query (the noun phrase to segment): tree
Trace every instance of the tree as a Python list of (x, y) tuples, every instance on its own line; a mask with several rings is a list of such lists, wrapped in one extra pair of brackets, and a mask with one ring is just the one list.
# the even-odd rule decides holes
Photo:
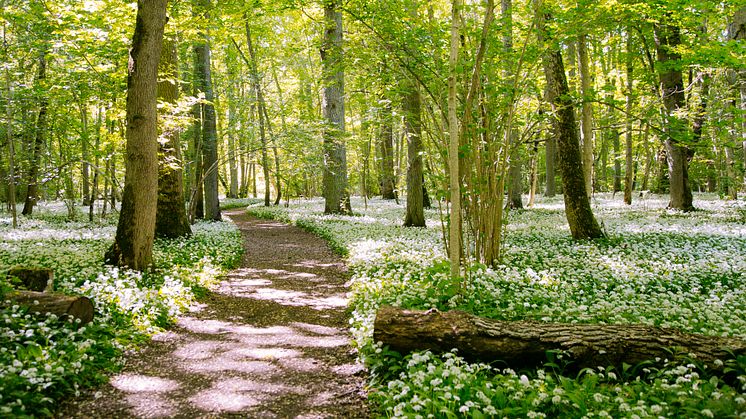
[(158, 171), (157, 150), (157, 83), (158, 67), (166, 18), (166, 8), (167, 0), (139, 0), (135, 27), (128, 68), (126, 114), (126, 169), (121, 211), (114, 242), (105, 255), (106, 263), (129, 267), (136, 270), (143, 270), (151, 265), (156, 216)]
[[(552, 123), (557, 140), (559, 169), (561, 173), (566, 215), (573, 238), (578, 239), (592, 239), (605, 237), (592, 212), (589, 199), (585, 187), (585, 180), (580, 149), (579, 136), (575, 122), (574, 108), (570, 96), (561, 53), (556, 40), (547, 39), (548, 47), (542, 58), (547, 87), (547, 95), (553, 109)], [(542, 41), (545, 37), (544, 28), (545, 13), (542, 0), (536, 0), (539, 25), (539, 34)]]
[(407, 142), (407, 154), (408, 158), (407, 173), (407, 193), (406, 212), (404, 226), (411, 227), (422, 227), (426, 226), (424, 214), (424, 202), (425, 192), (423, 178), (423, 160), (422, 156), (423, 150), (422, 135), (421, 102), (420, 93), (415, 83), (410, 78), (405, 78), (403, 82), (404, 86), (403, 104), (405, 123), (405, 134)]
[(450, 47), (448, 65), (448, 118), (449, 132), (448, 155), (450, 203), (449, 222), (449, 234), (448, 249), (450, 264), (450, 274), (453, 279), (460, 278), (461, 252), (462, 243), (461, 228), (461, 188), (459, 164), (459, 144), (460, 140), (459, 129), (459, 122), (457, 112), (457, 69), (459, 49), (459, 36), (460, 0), (452, 0), (452, 9), (450, 35)]
[[(158, 142), (159, 148), (159, 163), (158, 196), (155, 233), (156, 237), (164, 237), (173, 238), (191, 235), (191, 229), (185, 206), (183, 183), (183, 165), (178, 127), (162, 124), (161, 137)], [(158, 98), (162, 101), (163, 109), (167, 111), (176, 105), (179, 96), (178, 73), (178, 55), (175, 40), (165, 37), (162, 48), (159, 67)]]
[(46, 79), (47, 49), (43, 48), (39, 55), (36, 82), (39, 86), (39, 90), (42, 91), (39, 101), (39, 108), (35, 130), (33, 148), (28, 175), (28, 185), (22, 214), (28, 216), (33, 213), (33, 209), (39, 197), (38, 178), (41, 163), (42, 153), (46, 141), (46, 137), (48, 128), (47, 124), (48, 98), (44, 84)]
[(324, 157), (323, 184), (323, 194), (325, 201), (325, 213), (330, 214), (342, 213), (346, 214), (352, 212), (348, 188), (346, 151), (345, 142), (344, 79), (342, 37), (343, 31), (340, 7), (340, 0), (324, 0), (324, 30), (322, 46), (320, 51), (322, 64), (323, 94), (323, 113), (325, 124), (323, 134), (323, 153)]
[[(221, 219), (218, 192), (218, 168), (216, 119), (212, 78), (211, 73), (211, 50), (209, 36), (206, 32), (201, 34), (200, 39), (194, 44), (195, 64), (195, 75), (199, 83), (199, 89), (204, 95), (204, 101), (202, 105), (202, 160), (204, 183), (204, 219), (217, 221)], [(205, 20), (209, 20), (211, 4), (211, 0), (195, 0), (194, 8)]]
[(681, 56), (676, 50), (681, 44), (680, 27), (661, 23), (655, 25), (655, 38), (662, 101), (664, 106), (665, 130), (664, 143), (668, 168), (670, 197), (668, 208), (689, 211), (694, 210), (692, 193), (689, 181), (688, 166), (694, 152), (685, 142), (686, 132), (686, 120), (677, 115), (685, 107), (685, 97), (682, 72)]
[(578, 37), (577, 48), (578, 64), (581, 86), (581, 94), (583, 98), (581, 118), (581, 124), (582, 158), (587, 196), (591, 196), (593, 192), (593, 135), (593, 110), (591, 102), (591, 76), (589, 67), (587, 45), (587, 36), (581, 33)]
[(381, 194), (383, 199), (392, 200), (397, 199), (395, 174), (394, 165), (394, 146), (393, 121), (393, 109), (390, 100), (383, 100), (383, 107), (380, 110), (380, 122), (381, 120), (379, 135), (378, 147), (380, 155), (380, 176)]

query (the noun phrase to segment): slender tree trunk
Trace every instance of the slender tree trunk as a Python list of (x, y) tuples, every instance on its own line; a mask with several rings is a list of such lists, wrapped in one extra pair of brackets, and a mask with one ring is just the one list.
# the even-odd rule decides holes
[(88, 115), (87, 103), (80, 97), (79, 109), (81, 117), (81, 146), (82, 164), (81, 168), (82, 198), (82, 204), (85, 206), (89, 205), (90, 201), (90, 154), (89, 149), (90, 145)]
[(462, 244), (461, 229), (461, 202), (459, 156), (459, 122), (457, 112), (458, 101), (457, 94), (457, 71), (460, 37), (460, 11), (461, 5), (460, 0), (452, 0), (452, 10), (450, 34), (449, 70), (448, 83), (448, 114), (449, 136), (448, 158), (449, 174), (450, 209), (449, 216), (449, 248), (450, 272), (451, 278), (455, 279), (460, 277), (461, 251)]
[(632, 117), (633, 95), (633, 65), (632, 44), (631, 29), (628, 29), (626, 55), (626, 76), (627, 82), (626, 87), (627, 91), (626, 98), (626, 105), (625, 150), (625, 178), (624, 201), (626, 205), (632, 205), (633, 175), (633, 147), (632, 143), (633, 137), (632, 133), (633, 121)]
[(256, 105), (260, 134), (262, 162), (261, 165), (263, 170), (264, 184), (264, 205), (268, 207), (271, 201), (270, 196), (271, 189), (270, 184), (271, 181), (269, 169), (268, 145), (264, 114), (264, 107), (263, 92), (261, 88), (261, 83), (258, 70), (258, 64), (253, 46), (253, 42), (249, 25), (246, 19), (245, 24), (246, 37), (250, 60), (248, 63), (250, 67), (252, 83)]
[(581, 88), (581, 94), (583, 98), (581, 120), (581, 128), (582, 158), (586, 189), (587, 195), (591, 196), (593, 192), (593, 153), (594, 149), (593, 140), (593, 123), (592, 119), (593, 113), (592, 103), (591, 78), (592, 76), (589, 68), (589, 64), (587, 46), (587, 38), (585, 34), (578, 35), (578, 45), (577, 50)]
[[(547, 136), (545, 144), (545, 164), (546, 180), (544, 196), (549, 198), (556, 196), (555, 166), (557, 151), (557, 142), (556, 137), (557, 133), (552, 133)], [(548, 93), (546, 93), (546, 100), (549, 101)]]
[(324, 0), (324, 31), (321, 52), (323, 80), (323, 115), (326, 122), (323, 134), (323, 152), (324, 158), (323, 181), (323, 194), (325, 202), (325, 213), (330, 214), (352, 212), (348, 188), (345, 140), (344, 97), (343, 45), (343, 36), (342, 15), (340, 10), (341, 0)]
[[(204, 219), (204, 200), (203, 177), (204, 168), (202, 155), (203, 151), (202, 130), (203, 122), (202, 103), (196, 103), (192, 110), (193, 121), (192, 130), (192, 151), (193, 175), (192, 188), (190, 202), (190, 220), (199, 219)], [(193, 49), (193, 95), (197, 98), (200, 94), (203, 83), (202, 81), (203, 73), (199, 70), (201, 58), (195, 45)]]
[(531, 208), (535, 205), (535, 198), (537, 190), (538, 176), (538, 142), (535, 142), (531, 153), (530, 164), (530, 176), (529, 185), (530, 183), (529, 196), (528, 207)]
[(394, 170), (394, 140), (392, 122), (393, 124), (393, 111), (390, 101), (386, 101), (385, 105), (381, 109), (379, 138), (378, 147), (381, 157), (380, 163), (381, 193), (383, 199), (392, 200), (397, 199)]
[(127, 109), (126, 175), (122, 206), (115, 241), (104, 257), (107, 263), (143, 270), (151, 265), (156, 215), (158, 172), (157, 152), (158, 148), (157, 135), (157, 103), (156, 99), (158, 66), (166, 17), (166, 0), (139, 0), (128, 70)]
[(238, 166), (236, 155), (236, 137), (238, 133), (237, 128), (237, 121), (238, 117), (236, 107), (236, 101), (235, 84), (237, 83), (235, 70), (233, 64), (227, 64), (228, 68), (227, 92), (228, 108), (228, 124), (227, 129), (228, 151), (228, 160), (230, 183), (227, 193), (227, 198), (237, 198), (239, 189)]
[(41, 165), (42, 151), (46, 143), (47, 127), (47, 117), (48, 99), (44, 85), (46, 78), (47, 50), (45, 46), (40, 53), (36, 81), (42, 92), (39, 101), (39, 110), (37, 118), (35, 137), (33, 148), (33, 152), (29, 168), (27, 192), (22, 215), (32, 215), (34, 207), (39, 197), (38, 182), (39, 169)]
[[(523, 145), (519, 142), (517, 133), (510, 127), (506, 127), (510, 132), (510, 150), (508, 175), (509, 179), (508, 196), (508, 206), (513, 209), (523, 209), (522, 196), (523, 188), (522, 163), (521, 158)], [(510, 70), (513, 66), (513, 41), (512, 30), (513, 26), (512, 7), (512, 0), (501, 0), (502, 44), (507, 58), (505, 68), (502, 72), (503, 77), (506, 81), (511, 80)]]
[[(186, 212), (183, 185), (183, 163), (181, 153), (180, 137), (177, 127), (172, 127), (171, 131), (161, 132), (161, 139), (159, 143), (159, 165), (158, 196), (155, 233), (157, 237), (165, 237), (172, 238), (192, 235), (188, 217)], [(166, 37), (163, 43), (159, 66), (158, 98), (165, 104), (176, 106), (180, 92), (178, 84), (178, 56), (177, 45), (173, 39)]]
[[(209, 37), (208, 33), (203, 33), (200, 40), (196, 43), (194, 49), (197, 60), (198, 66), (195, 70), (200, 73), (201, 90), (204, 94), (205, 101), (202, 105), (202, 151), (204, 187), (204, 219), (219, 221), (221, 217), (219, 202), (218, 160), (217, 153), (217, 137), (216, 116), (214, 104), (215, 100), (211, 75), (211, 50)], [(209, 20), (209, 14), (211, 7), (211, 0), (196, 0), (195, 9), (204, 16), (205, 20)]]
[(8, 199), (10, 210), (12, 217), (12, 228), (17, 228), (16, 188), (15, 169), (15, 146), (12, 134), (13, 109), (12, 105), (13, 101), (13, 91), (11, 85), (10, 69), (6, 66), (6, 91), (7, 95), (6, 114), (6, 137), (8, 145), (8, 181), (9, 185), (8, 190)]
[(681, 44), (680, 29), (676, 26), (658, 23), (655, 27), (655, 36), (658, 60), (662, 69), (659, 75), (660, 79), (662, 97), (665, 108), (665, 137), (664, 142), (669, 175), (669, 185), (670, 195), (669, 208), (685, 211), (690, 211), (694, 209), (691, 189), (688, 177), (688, 166), (694, 152), (687, 145), (682, 142), (686, 128), (686, 121), (681, 119), (677, 115), (678, 111), (685, 106), (685, 98), (680, 55), (675, 49)]
[(89, 206), (88, 217), (90, 222), (94, 222), (94, 212), (95, 202), (98, 198), (99, 180), (99, 162), (100, 160), (99, 151), (101, 143), (101, 132), (103, 121), (103, 110), (100, 104), (99, 105), (96, 118), (96, 133), (94, 147), (94, 153), (93, 176), (90, 199), (88, 205)]
[[(585, 189), (585, 180), (583, 171), (579, 140), (579, 134), (575, 123), (574, 108), (570, 98), (561, 53), (556, 41), (549, 39), (550, 47), (544, 54), (543, 59), (544, 70), (547, 82), (547, 92), (554, 111), (553, 126), (557, 135), (559, 162), (559, 167), (562, 179), (566, 214), (573, 239), (592, 239), (605, 237), (592, 212), (589, 199)], [(543, 27), (544, 14), (542, 0), (537, 0), (537, 11), (539, 15), (539, 34), (543, 39), (545, 35)]]
[[(746, 69), (739, 69), (737, 72), (737, 88), (739, 92), (740, 106), (740, 140), (742, 143), (742, 155), (744, 165), (742, 170), (743, 176), (743, 187), (746, 191), (746, 100)], [(733, 40), (740, 41), (746, 40), (746, 7), (740, 7), (736, 12), (728, 26), (728, 38)]]
[(422, 136), (421, 103), (420, 93), (415, 82), (408, 78), (404, 78), (404, 92), (403, 103), (405, 122), (405, 134), (407, 141), (408, 164), (407, 169), (407, 199), (404, 226), (411, 227), (422, 227), (426, 226), (424, 214), (424, 176), (422, 155), (423, 151)]

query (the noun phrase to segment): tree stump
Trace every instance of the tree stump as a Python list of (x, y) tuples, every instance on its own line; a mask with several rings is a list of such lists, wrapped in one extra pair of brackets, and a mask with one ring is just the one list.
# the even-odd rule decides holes
[(19, 267), (21, 266), (12, 268), (8, 273), (8, 276), (18, 278), (27, 290), (40, 292), (51, 291), (53, 284), (54, 273), (52, 269), (33, 267)]
[(671, 349), (692, 355), (712, 367), (716, 359), (724, 360), (732, 358), (731, 352), (737, 355), (746, 354), (746, 340), (684, 333), (676, 330), (629, 324), (623, 325), (542, 323), (534, 321), (502, 321), (483, 318), (460, 311), (441, 312), (434, 310), (426, 311), (408, 310), (387, 306), (379, 308), (374, 326), (374, 339), (401, 353), (422, 350), (445, 352), (457, 347), (458, 354), (470, 360), (487, 362), (502, 361), (515, 368), (537, 366), (547, 362), (546, 351), (565, 351), (573, 363), (573, 369), (612, 365), (620, 369), (624, 363), (634, 365), (647, 360), (671, 358)]

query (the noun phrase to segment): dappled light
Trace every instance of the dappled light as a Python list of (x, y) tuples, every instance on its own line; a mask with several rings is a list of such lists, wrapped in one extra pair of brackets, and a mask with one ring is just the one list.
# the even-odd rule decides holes
[[(124, 371), (110, 378), (109, 397), (116, 400), (117, 410), (124, 416), (159, 417), (234, 414), (249, 417), (282, 417), (302, 415), (309, 417), (329, 417), (329, 412), (335, 412), (344, 399), (353, 404), (360, 403), (360, 374), (363, 370), (352, 354), (344, 314), (347, 302), (344, 273), (338, 269), (343, 266), (319, 240), (305, 233), (278, 223), (239, 219), (238, 224), (244, 231), (247, 247), (242, 266), (232, 271), (196, 309), (178, 318), (173, 329), (156, 335), (150, 348), (137, 355)], [(316, 245), (310, 248), (306, 242), (297, 247), (267, 246), (274, 239), (281, 243), (297, 241), (297, 237), (314, 240)], [(358, 409), (343, 417), (364, 415), (364, 410)], [(270, 256), (286, 262), (284, 266), (275, 264)]]

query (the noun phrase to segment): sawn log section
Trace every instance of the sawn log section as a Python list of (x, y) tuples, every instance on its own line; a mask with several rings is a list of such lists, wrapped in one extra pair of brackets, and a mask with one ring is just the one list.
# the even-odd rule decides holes
[(613, 365), (619, 367), (624, 363), (632, 365), (659, 357), (663, 359), (671, 357), (670, 349), (692, 354), (712, 367), (714, 359), (728, 359), (732, 357), (728, 351), (738, 354), (746, 354), (746, 340), (683, 333), (675, 330), (636, 325), (567, 324), (526, 321), (502, 321), (483, 318), (460, 311), (441, 312), (434, 310), (427, 311), (405, 310), (384, 305), (378, 312), (374, 327), (374, 339), (401, 353), (427, 349), (437, 352), (444, 352), (456, 347), (460, 355), (469, 359), (489, 362), (502, 361), (513, 367), (524, 367), (540, 365), (546, 362), (546, 350), (566, 350), (573, 362), (572, 368), (580, 368)]

